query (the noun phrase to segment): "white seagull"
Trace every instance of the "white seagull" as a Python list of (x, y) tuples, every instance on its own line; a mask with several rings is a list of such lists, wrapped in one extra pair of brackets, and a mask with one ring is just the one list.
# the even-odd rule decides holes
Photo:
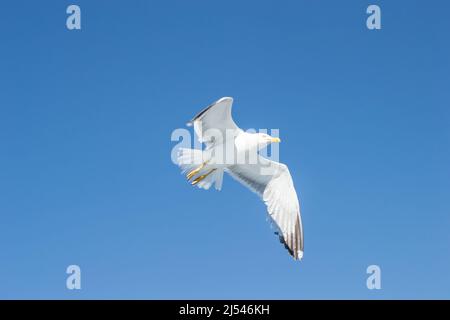
[(220, 190), (222, 186), (223, 173), (227, 172), (235, 179), (260, 196), (266, 205), (269, 218), (276, 229), (275, 233), (295, 260), (300, 260), (303, 256), (304, 244), (299, 202), (288, 167), (284, 164), (272, 161), (259, 155), (258, 151), (275, 142), (280, 142), (280, 138), (275, 138), (263, 133), (251, 133), (245, 132), (236, 125), (232, 118), (231, 113), (233, 99), (229, 97), (224, 97), (207, 107), (195, 116), (187, 125), (193, 125), (200, 142), (206, 145), (205, 150), (181, 148), (178, 154), (178, 164), (187, 175), (188, 182), (201, 188), (208, 189), (214, 184), (216, 189)]

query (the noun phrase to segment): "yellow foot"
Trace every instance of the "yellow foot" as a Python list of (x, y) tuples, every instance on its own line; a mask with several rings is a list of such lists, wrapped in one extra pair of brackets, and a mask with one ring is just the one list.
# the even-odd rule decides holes
[(189, 180), (193, 177), (200, 172), (201, 168), (202, 170), (204, 166), (205, 166), (207, 162), (202, 163), (198, 168), (197, 168), (193, 170), (186, 175), (187, 180)]
[(212, 169), (207, 173), (205, 174), (200, 176), (193, 180), (192, 185), (195, 185), (203, 180), (213, 172), (217, 169)]

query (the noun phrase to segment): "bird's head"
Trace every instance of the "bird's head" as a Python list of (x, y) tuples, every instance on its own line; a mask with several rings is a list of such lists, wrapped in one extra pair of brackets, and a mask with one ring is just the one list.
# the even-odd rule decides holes
[(267, 146), (272, 143), (279, 143), (281, 142), (280, 138), (276, 137), (273, 137), (267, 134), (263, 133), (256, 133), (257, 138), (258, 142), (259, 149), (265, 148)]

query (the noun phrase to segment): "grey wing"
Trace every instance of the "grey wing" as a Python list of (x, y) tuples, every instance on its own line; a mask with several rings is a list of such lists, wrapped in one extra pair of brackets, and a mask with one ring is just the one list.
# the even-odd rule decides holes
[(259, 195), (267, 206), (269, 216), (277, 228), (277, 233), (280, 237), (280, 241), (285, 245), (291, 255), (297, 260), (302, 258), (304, 248), (303, 229), (301, 219), (298, 197), (288, 168), (283, 164), (271, 161), (259, 156), (260, 164), (252, 165), (237, 165), (231, 166), (226, 170), (231, 176)]
[(215, 102), (196, 115), (187, 125), (194, 125), (194, 130), (198, 137), (200, 142), (205, 143), (209, 145), (222, 142), (226, 138), (227, 130), (235, 131), (240, 130), (232, 118), (231, 112), (233, 99), (228, 97), (225, 97)]

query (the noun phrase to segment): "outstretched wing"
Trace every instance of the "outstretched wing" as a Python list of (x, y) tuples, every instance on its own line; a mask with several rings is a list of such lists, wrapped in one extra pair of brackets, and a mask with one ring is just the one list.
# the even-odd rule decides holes
[(226, 137), (227, 130), (240, 130), (233, 120), (231, 114), (233, 99), (229, 97), (224, 97), (207, 107), (195, 116), (187, 125), (194, 125), (194, 130), (198, 137), (200, 142), (205, 143), (207, 146), (216, 143), (221, 143)]
[(297, 260), (302, 258), (304, 249), (303, 232), (298, 198), (293, 183), (290, 173), (286, 165), (269, 160), (259, 156), (259, 164), (253, 164), (235, 165), (228, 167), (227, 171), (231, 176), (256, 193), (262, 198), (266, 205), (270, 217), (277, 228), (278, 229), (276, 233), (291, 255)]

